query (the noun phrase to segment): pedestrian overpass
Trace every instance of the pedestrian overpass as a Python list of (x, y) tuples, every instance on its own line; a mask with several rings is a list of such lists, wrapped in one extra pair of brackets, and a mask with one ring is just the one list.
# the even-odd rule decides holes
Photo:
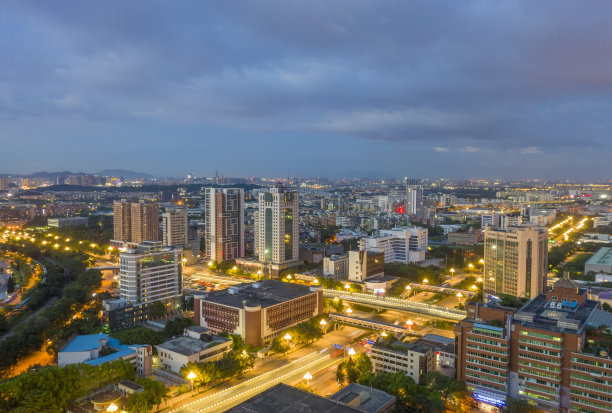
[(327, 298), (333, 298), (337, 297), (343, 301), (352, 302), (376, 308), (384, 308), (413, 313), (427, 315), (447, 320), (456, 321), (460, 321), (467, 317), (467, 312), (462, 310), (452, 309), (424, 303), (414, 302), (399, 298), (391, 297), (383, 297), (369, 294), (348, 292), (327, 289), (323, 289), (323, 295)]
[(401, 295), (402, 298), (408, 298), (412, 290), (429, 291), (429, 292), (442, 293), (452, 295), (456, 295), (461, 294), (461, 296), (466, 298), (470, 298), (475, 295), (475, 292), (466, 290), (434, 285), (423, 284), (415, 283), (410, 283), (407, 285), (411, 288), (407, 288)]
[(330, 325), (332, 321), (333, 322), (338, 322), (362, 328), (381, 331), (389, 332), (395, 334), (405, 334), (409, 332), (409, 330), (399, 325), (394, 325), (378, 321), (365, 319), (357, 317), (352, 316), (348, 316), (336, 313), (330, 313), (329, 315)]

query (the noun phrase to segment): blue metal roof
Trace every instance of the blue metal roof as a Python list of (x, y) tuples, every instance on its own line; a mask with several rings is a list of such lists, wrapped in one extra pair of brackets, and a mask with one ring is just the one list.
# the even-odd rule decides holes
[(484, 329), (486, 329), (501, 332), (502, 332), (505, 330), (502, 328), (484, 324), (476, 323), (474, 323), (473, 326), (476, 327)]
[(102, 334), (84, 335), (79, 335), (74, 338), (61, 352), (75, 352), (90, 351), (98, 348), (102, 345), (100, 341), (108, 338), (108, 334)]
[(111, 346), (118, 351), (114, 353), (92, 360), (85, 361), (84, 363), (89, 365), (96, 366), (102, 364), (106, 362), (113, 361), (130, 355), (135, 354), (135, 350), (131, 349), (129, 345), (123, 345), (115, 346)]

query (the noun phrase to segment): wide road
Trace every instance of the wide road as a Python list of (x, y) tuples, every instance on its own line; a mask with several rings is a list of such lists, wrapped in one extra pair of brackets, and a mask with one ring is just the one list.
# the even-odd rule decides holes
[(279, 383), (283, 383), (292, 384), (301, 379), (306, 372), (314, 373), (321, 370), (340, 360), (338, 359), (331, 359), (328, 353), (322, 354), (318, 352), (313, 352), (301, 358), (267, 373), (258, 376), (229, 388), (205, 397), (180, 408), (170, 411), (174, 412), (194, 413), (199, 412), (222, 412)]
[(412, 313), (423, 314), (443, 319), (456, 321), (463, 320), (468, 315), (465, 311), (453, 309), (422, 303), (413, 302), (398, 298), (390, 297), (380, 297), (368, 294), (347, 292), (325, 289), (323, 289), (324, 296), (329, 298), (338, 297), (344, 301), (353, 302), (360, 304), (384, 308), (388, 308)]

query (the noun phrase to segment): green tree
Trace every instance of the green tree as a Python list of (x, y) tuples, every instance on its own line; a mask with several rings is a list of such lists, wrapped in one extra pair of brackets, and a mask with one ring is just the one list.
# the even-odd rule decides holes
[(7, 283), (7, 294), (12, 294), (15, 290), (16, 285), (15, 280), (13, 276), (12, 276), (8, 278)]
[(281, 337), (276, 337), (272, 342), (271, 346), (271, 350), (275, 352), (280, 354), (281, 353), (285, 354), (289, 349), (289, 345), (285, 339)]
[(150, 314), (151, 318), (156, 319), (158, 319), (166, 315), (167, 311), (165, 305), (160, 301), (156, 301), (151, 304), (150, 309)]

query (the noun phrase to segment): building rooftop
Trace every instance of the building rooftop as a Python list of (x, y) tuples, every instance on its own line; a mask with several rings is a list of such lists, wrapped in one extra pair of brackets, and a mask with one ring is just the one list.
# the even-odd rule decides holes
[(363, 411), (302, 390), (281, 383), (270, 388), (226, 411), (226, 413), (292, 413), (296, 412), (303, 413), (313, 412), (328, 413), (358, 413)]
[(133, 348), (142, 346), (138, 344), (130, 345), (124, 345), (120, 344), (119, 340), (109, 337), (108, 342), (108, 346), (117, 351), (116, 352), (108, 355), (96, 358), (96, 359), (85, 361), (85, 363), (90, 365), (95, 366), (102, 364), (106, 362), (111, 361), (131, 355), (137, 353)]
[[(554, 331), (560, 331), (567, 329), (578, 331), (584, 328), (587, 320), (591, 314), (599, 305), (598, 301), (588, 300), (581, 306), (574, 303), (556, 303), (547, 300), (546, 295), (539, 295), (524, 305), (514, 316), (514, 320), (524, 325)], [(558, 304), (562, 304), (560, 309), (557, 304), (553, 307), (551, 303)]]
[(287, 283), (276, 280), (266, 280), (255, 283), (245, 283), (235, 285), (225, 290), (216, 291), (209, 293), (203, 301), (211, 302), (237, 308), (243, 308), (245, 301), (248, 306), (260, 305), (263, 308), (275, 305), (285, 301), (291, 300), (314, 293), (311, 288), (317, 288), (298, 284)]
[(100, 348), (108, 338), (108, 334), (95, 334), (91, 335), (77, 335), (60, 351), (65, 352), (82, 352), (89, 351)]
[(329, 400), (338, 401), (356, 408), (363, 412), (373, 413), (383, 410), (381, 409), (391, 403), (395, 404), (395, 397), (383, 391), (375, 389), (355, 383), (350, 383), (350, 384), (329, 397)]
[(586, 261), (585, 265), (599, 265), (612, 266), (612, 247), (602, 247), (592, 256)]
[(169, 340), (156, 346), (158, 348), (177, 353), (188, 357), (198, 353), (212, 346), (221, 344), (231, 340), (232, 339), (214, 335), (210, 335), (210, 340), (200, 340), (195, 338), (183, 336)]

